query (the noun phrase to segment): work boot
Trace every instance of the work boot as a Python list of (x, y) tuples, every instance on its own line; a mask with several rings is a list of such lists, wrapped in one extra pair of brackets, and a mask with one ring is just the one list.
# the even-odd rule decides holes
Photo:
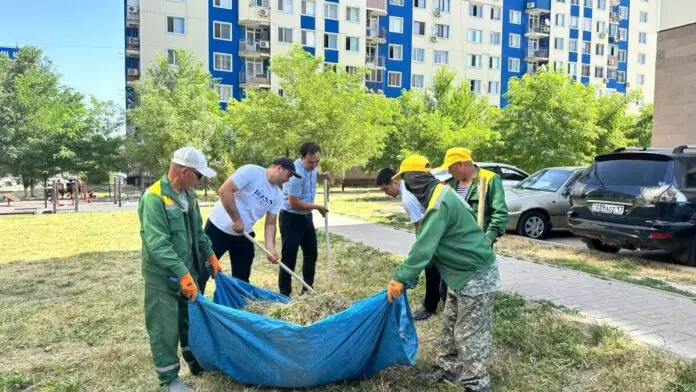
[(169, 384), (167, 385), (165, 390), (168, 392), (191, 392), (191, 390), (186, 384), (182, 382), (180, 378), (177, 378)]
[(414, 319), (417, 321), (425, 320), (429, 318), (434, 315), (434, 313), (429, 311), (424, 306), (417, 311), (413, 314)]

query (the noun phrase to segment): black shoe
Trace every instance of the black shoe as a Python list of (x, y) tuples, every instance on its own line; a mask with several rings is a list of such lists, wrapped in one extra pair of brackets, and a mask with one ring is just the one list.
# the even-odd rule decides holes
[(423, 307), (414, 313), (413, 316), (416, 321), (420, 321), (425, 320), (429, 318), (435, 314)]
[(193, 361), (195, 362), (188, 362), (189, 369), (192, 375), (197, 376), (201, 375), (204, 371), (204, 369), (199, 365), (197, 361)]

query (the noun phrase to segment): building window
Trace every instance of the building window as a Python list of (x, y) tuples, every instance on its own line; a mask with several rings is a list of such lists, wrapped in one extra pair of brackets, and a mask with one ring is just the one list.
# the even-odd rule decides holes
[(469, 67), (476, 68), (480, 68), (481, 66), (482, 60), (482, 56), (480, 55), (474, 55), (470, 54), (468, 55), (467, 56), (467, 66)]
[(583, 64), (582, 67), (582, 76), (585, 77), (589, 77), (590, 75), (590, 65), (586, 64)]
[(229, 23), (218, 22), (214, 22), (214, 38), (216, 39), (230, 41), (232, 40), (232, 25)]
[(638, 61), (637, 59), (638, 64), (645, 65), (646, 63), (646, 59), (647, 55), (644, 53), (638, 53)]
[(304, 15), (311, 16), (315, 16), (316, 14), (316, 2), (313, 0), (302, 0), (301, 5), (301, 13)]
[(591, 54), (591, 43), (586, 41), (582, 43), (582, 53), (585, 54)]
[(389, 19), (389, 30), (390, 32), (399, 33), (403, 33), (403, 18), (399, 17), (390, 16)]
[(557, 3), (566, 3), (566, 0), (556, 0)]
[(451, 5), (451, 1), (449, 0), (435, 0), (435, 9), (444, 12), (450, 12)]
[(501, 43), (501, 33), (499, 32), (490, 32), (490, 36), (489, 36), (491, 45), (500, 45)]
[(563, 70), (563, 62), (558, 61), (554, 61), (553, 66), (554, 64), (553, 68), (555, 72), (562, 72)]
[(579, 4), (579, 0), (570, 0), (570, 4), (573, 5), (578, 6)]
[(413, 74), (412, 76), (411, 87), (420, 89), (424, 88), (424, 75), (418, 74)]
[(335, 73), (338, 72), (338, 64), (334, 63), (325, 62), (324, 61), (323, 66), (324, 71), (330, 71)]
[(413, 34), (415, 35), (424, 36), (425, 34), (425, 29), (426, 27), (425, 22), (414, 21), (413, 24)]
[(351, 75), (356, 75), (357, 73), (357, 67), (355, 66), (347, 66), (345, 67), (346, 73), (347, 73)]
[(346, 37), (346, 51), (355, 52), (359, 52), (360, 50), (359, 38), (357, 37)]
[(473, 17), (482, 18), (483, 16), (484, 10), (484, 6), (481, 4), (470, 4), (469, 11), (469, 16)]
[(448, 53), (449, 52), (445, 51), (434, 50), (433, 53), (433, 63), (436, 64), (441, 64), (445, 65), (448, 64)]
[(606, 10), (606, 0), (597, 0), (597, 8), (601, 10)]
[(555, 37), (557, 38), (554, 38), (554, 49), (559, 50), (564, 50), (564, 39), (559, 37)]
[(646, 44), (647, 42), (647, 33), (643, 32), (639, 32), (639, 42), (642, 44)]
[(328, 49), (337, 50), (338, 50), (338, 34), (326, 33), (324, 35), (324, 48)]
[(449, 37), (449, 25), (435, 24), (434, 26), (434, 30), (433, 34), (438, 37), (448, 39)]
[(481, 88), (481, 81), (479, 80), (471, 80), (469, 81), (470, 85), (470, 92), (476, 94), (480, 94)]
[(500, 82), (498, 81), (489, 81), (488, 86), (488, 93), (491, 94), (499, 94), (500, 90)]
[(509, 47), (514, 48), (520, 48), (521, 36), (518, 34), (511, 34), (513, 33), (509, 34)]
[(556, 14), (555, 17), (555, 25), (557, 26), (561, 26), (561, 27), (565, 26), (565, 16), (567, 15), (561, 14)]
[(598, 34), (599, 33), (605, 33), (606, 31), (606, 26), (605, 22), (601, 21), (598, 21), (596, 25)]
[(303, 46), (314, 47), (315, 47), (316, 43), (315, 41), (316, 37), (315, 35), (315, 31), (309, 30), (303, 30), (301, 33), (301, 42)]
[(568, 74), (572, 76), (577, 76), (577, 63), (568, 63)]
[(167, 54), (168, 64), (174, 66), (178, 65), (178, 55), (176, 49), (167, 49)]
[(572, 28), (577, 29), (579, 25), (579, 20), (577, 16), (572, 16), (571, 14), (569, 22), (569, 27)]
[(520, 59), (516, 58), (509, 58), (508, 61), (508, 71), (511, 72), (520, 72)]
[(604, 56), (605, 52), (605, 45), (603, 44), (597, 44), (596, 46), (596, 50), (595, 54), (597, 55)]
[(592, 20), (587, 18), (584, 18), (583, 21), (583, 30), (586, 31), (592, 31)]
[(578, 43), (577, 39), (569, 39), (569, 51), (572, 52), (578, 52)]
[(366, 80), (370, 82), (378, 83), (382, 83), (383, 73), (383, 71), (378, 69), (371, 69), (368, 75)]
[(626, 76), (625, 71), (618, 71), (617, 74), (617, 82), (622, 84), (626, 82)]
[(288, 13), (292, 13), (293, 11), (293, 0), (278, 0), (278, 11)]
[(185, 19), (180, 17), (175, 17), (167, 16), (167, 32), (174, 34), (185, 34)]
[(613, 23), (610, 23), (609, 26), (609, 35), (616, 37), (618, 34), (618, 25)]
[(232, 9), (232, 0), (214, 0), (213, 5), (213, 6), (217, 8)]
[(598, 78), (604, 78), (604, 67), (600, 66), (596, 66), (595, 69), (595, 77)]
[(228, 71), (226, 72), (232, 71), (232, 55), (223, 53), (214, 53), (214, 67), (213, 67), (215, 71)]
[(389, 0), (389, 4), (399, 6), (403, 6), (404, 4), (404, 0)]
[(482, 43), (482, 30), (469, 29), (468, 32), (468, 41), (474, 43)]
[(325, 19), (338, 20), (338, 4), (334, 3), (327, 2), (325, 3), (324, 4), (324, 17)]
[(500, 20), (501, 18), (501, 8), (499, 7), (491, 7), (490, 18), (492, 20)]
[(619, 50), (618, 54), (618, 58), (619, 62), (626, 62), (627, 57), (627, 53), (626, 50)]
[(643, 23), (647, 23), (648, 21), (648, 13), (644, 11), (641, 11), (640, 14), (640, 22)]
[(615, 45), (609, 45), (608, 48), (608, 55), (611, 56), (618, 56), (618, 47)]
[(359, 22), (360, 20), (360, 8), (354, 7), (346, 7), (346, 21), (353, 22)]
[(592, 1), (594, 0), (584, 0), (584, 7), (586, 7), (591, 8), (592, 6)]
[(401, 87), (401, 76), (402, 76), (401, 72), (394, 72), (390, 71), (389, 73), (388, 71), (388, 86), (391, 87)]
[(619, 9), (619, 16), (620, 20), (627, 20), (629, 15), (629, 8), (624, 6), (620, 6)]
[(644, 74), (637, 74), (637, 84), (639, 85), (643, 85), (645, 84), (645, 80), (646, 78)]
[(521, 24), (522, 18), (521, 12), (517, 10), (510, 10), (510, 23), (515, 24)]
[(229, 101), (232, 96), (232, 86), (228, 85), (216, 84), (215, 86), (215, 90), (219, 97), (219, 101), (221, 102), (225, 102)]
[(392, 60), (397, 60), (401, 61), (403, 58), (403, 46), (401, 45), (390, 44), (389, 47), (389, 59)]
[(426, 4), (425, 0), (414, 0), (414, 8), (419, 8), (424, 9), (426, 8)]
[(423, 63), (425, 60), (425, 49), (423, 48), (413, 48), (412, 53), (412, 61), (414, 62)]
[(293, 30), (289, 28), (279, 27), (278, 28), (278, 41), (282, 43), (286, 43), (290, 44), (293, 43)]
[(489, 57), (489, 69), (500, 69), (500, 57), (496, 57), (493, 56)]
[(622, 41), (626, 41), (628, 37), (628, 33), (627, 29), (623, 28), (619, 28), (619, 40)]

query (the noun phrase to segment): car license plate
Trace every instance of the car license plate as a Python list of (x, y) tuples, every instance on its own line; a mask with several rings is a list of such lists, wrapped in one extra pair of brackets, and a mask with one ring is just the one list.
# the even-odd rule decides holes
[(624, 211), (624, 205), (619, 205), (599, 203), (593, 203), (591, 206), (591, 212), (596, 213), (614, 215), (623, 215)]

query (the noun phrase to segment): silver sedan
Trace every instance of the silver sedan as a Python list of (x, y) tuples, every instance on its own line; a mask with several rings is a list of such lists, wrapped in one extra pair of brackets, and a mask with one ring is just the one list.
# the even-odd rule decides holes
[(508, 230), (522, 236), (538, 239), (546, 237), (552, 228), (563, 229), (568, 227), (567, 218), (567, 213), (570, 208), (568, 197), (570, 189), (575, 180), (581, 175), (585, 168), (577, 167), (555, 167), (540, 170), (510, 189), (505, 189), (505, 197), (509, 213)]

